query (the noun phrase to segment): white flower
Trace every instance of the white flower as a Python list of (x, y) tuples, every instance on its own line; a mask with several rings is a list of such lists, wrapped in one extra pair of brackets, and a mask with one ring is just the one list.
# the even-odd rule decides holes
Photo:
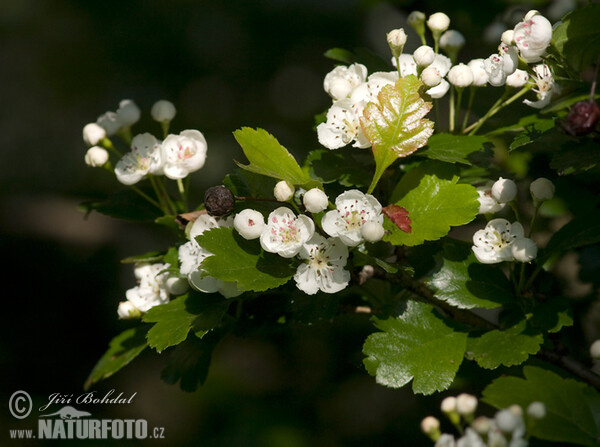
[(380, 241), (383, 237), (385, 232), (382, 224), (378, 222), (374, 221), (369, 221), (364, 223), (361, 227), (361, 234), (364, 240), (368, 242), (374, 243)]
[(440, 34), (449, 28), (450, 20), (446, 13), (438, 12), (431, 15), (427, 21), (427, 25), (431, 31), (435, 34)]
[(294, 277), (297, 287), (301, 290), (310, 295), (317, 293), (320, 290), (326, 293), (335, 293), (344, 289), (348, 284), (350, 280), (350, 272), (344, 269), (347, 262), (348, 253), (348, 249), (339, 239), (333, 238), (326, 239), (322, 236), (318, 234), (314, 234), (311, 239), (303, 245), (298, 254), (300, 258), (307, 262), (300, 264)]
[(394, 84), (398, 79), (398, 75), (397, 70), (393, 72), (376, 72), (371, 74), (366, 82), (355, 88), (350, 97), (353, 102), (360, 104), (366, 104), (369, 102), (378, 102), (378, 95), (384, 86)]
[(185, 178), (188, 174), (197, 170), (203, 167), (206, 159), (207, 145), (206, 141), (202, 133), (197, 130), (184, 130), (178, 135), (170, 135), (166, 137), (161, 146), (161, 152), (164, 162), (163, 172), (165, 176), (171, 179), (178, 179)]
[(451, 60), (447, 56), (440, 54), (436, 54), (432, 63), (428, 66), (431, 67), (436, 68), (442, 77), (446, 76), (452, 66)]
[(452, 396), (448, 396), (442, 400), (440, 407), (442, 412), (446, 413), (450, 413), (456, 411), (456, 406), (457, 404), (456, 397)]
[(449, 434), (445, 433), (439, 437), (434, 446), (435, 447), (456, 447), (456, 442), (453, 436)]
[(407, 40), (407, 36), (402, 27), (401, 29), (396, 29), (391, 31), (386, 34), (386, 38), (391, 51), (394, 57), (399, 57)]
[(350, 99), (343, 99), (334, 103), (327, 112), (327, 121), (317, 126), (318, 139), (320, 144), (329, 149), (337, 149), (354, 142), (353, 146), (365, 148), (371, 145), (364, 134), (360, 125), (359, 118), (365, 105), (363, 101), (355, 102)]
[(150, 173), (155, 174), (161, 173), (162, 165), (160, 142), (152, 135), (148, 133), (144, 133), (135, 136), (132, 140), (131, 147), (131, 151), (123, 156), (115, 166), (115, 173), (118, 181), (126, 185), (131, 185), (136, 183)]
[(511, 253), (515, 260), (519, 262), (529, 262), (536, 258), (537, 254), (537, 246), (534, 241), (528, 238), (523, 237), (521, 238), (517, 238), (513, 243), (511, 247)]
[(355, 189), (346, 191), (338, 196), (335, 201), (336, 209), (326, 213), (321, 222), (323, 230), (330, 236), (335, 237), (339, 237), (343, 243), (349, 246), (356, 246), (365, 240), (361, 232), (361, 228), (366, 222), (373, 221), (382, 225), (383, 221), (382, 209), (381, 205), (374, 196), (362, 193), (361, 191)]
[(422, 71), (421, 75), (421, 79), (424, 84), (428, 87), (434, 87), (440, 84), (442, 78), (440, 74), (436, 68), (429, 66)]
[(491, 194), (494, 199), (500, 203), (506, 203), (510, 202), (515, 199), (517, 192), (517, 188), (516, 184), (513, 180), (507, 179), (500, 177), (492, 186), (491, 190)]
[(534, 81), (537, 88), (532, 89), (537, 95), (538, 100), (534, 102), (526, 99), (522, 103), (535, 108), (540, 109), (549, 104), (553, 93), (559, 89), (555, 84), (553, 75), (548, 65), (544, 64), (538, 64), (533, 69), (535, 76)]
[(285, 202), (290, 200), (293, 198), (295, 190), (293, 185), (288, 182), (284, 180), (280, 180), (275, 186), (273, 192), (276, 199), (281, 202)]
[(503, 58), (503, 64), (502, 68), (504, 72), (508, 75), (514, 73), (518, 66), (518, 54), (516, 46), (511, 46), (501, 43), (498, 47), (498, 54)]
[(600, 359), (600, 339), (598, 339), (593, 342), (590, 347), (590, 357), (593, 359)]
[(348, 97), (352, 90), (366, 80), (367, 76), (367, 68), (361, 64), (356, 63), (347, 67), (342, 65), (336, 67), (325, 76), (323, 85), (326, 92), (335, 100), (340, 100)]
[(116, 112), (109, 111), (98, 117), (97, 122), (98, 125), (105, 129), (106, 135), (111, 136), (115, 134), (122, 127), (122, 123), (119, 121)]
[(523, 59), (529, 63), (540, 61), (542, 56), (550, 43), (552, 38), (552, 24), (543, 16), (535, 13), (531, 18), (529, 13), (523, 22), (517, 24), (514, 29), (514, 41)]
[(477, 432), (470, 427), (465, 428), (465, 433), (458, 441), (457, 439), (456, 447), (487, 447), (487, 443), (484, 442)]
[(124, 301), (119, 303), (117, 312), (120, 319), (132, 319), (141, 317), (141, 312), (129, 301)]
[(466, 65), (460, 62), (460, 64), (453, 66), (450, 70), (448, 74), (448, 79), (450, 83), (456, 87), (462, 88), (467, 87), (472, 84), (473, 80), (473, 75), (471, 69)]
[(94, 146), (89, 148), (85, 155), (84, 160), (87, 165), (91, 167), (101, 167), (106, 164), (109, 158), (109, 153), (103, 148), (98, 146)]
[(528, 82), (529, 77), (526, 71), (518, 69), (506, 78), (506, 85), (515, 88), (519, 88), (524, 86)]
[(85, 143), (89, 146), (96, 146), (102, 139), (106, 137), (106, 133), (105, 129), (96, 123), (89, 123), (84, 126), (83, 131), (83, 139)]
[(443, 97), (448, 91), (450, 87), (450, 83), (444, 79), (442, 79), (440, 83), (436, 86), (429, 89), (426, 92), (431, 98), (438, 99)]
[(504, 44), (509, 46), (514, 45), (514, 30), (507, 30), (502, 33), (501, 38), (501, 42)]
[(518, 429), (523, 425), (523, 419), (518, 415), (514, 412), (509, 409), (504, 409), (497, 412), (494, 419), (498, 427), (502, 432), (507, 433), (512, 433)]
[(472, 395), (466, 393), (462, 393), (456, 397), (456, 411), (463, 416), (468, 415), (473, 415), (478, 405), (478, 401), (476, 397)]
[(420, 425), (423, 432), (424, 433), (429, 435), (438, 432), (440, 428), (440, 423), (438, 419), (432, 416), (427, 416), (422, 420)]
[(489, 84), (496, 87), (504, 85), (508, 74), (504, 70), (504, 57), (498, 54), (491, 54), (488, 58), (484, 60), (484, 67), (488, 77)]
[(134, 101), (128, 99), (124, 99), (119, 103), (119, 107), (116, 112), (116, 117), (118, 122), (123, 126), (129, 127), (138, 122), (140, 118), (141, 113), (139, 108)]
[(136, 265), (134, 273), (139, 282), (137, 286), (126, 291), (126, 297), (139, 311), (144, 312), (157, 305), (164, 304), (169, 301), (169, 295), (165, 283), (168, 276), (168, 272), (162, 272), (170, 265), (161, 263), (149, 264), (144, 263)]
[(527, 408), (527, 412), (528, 416), (534, 419), (542, 419), (545, 417), (546, 413), (546, 408), (543, 402), (535, 401), (530, 404)]
[(165, 285), (167, 290), (169, 294), (174, 295), (181, 295), (186, 292), (189, 288), (189, 283), (187, 279), (176, 276), (169, 276), (166, 281)]
[(549, 180), (545, 178), (541, 177), (533, 181), (530, 185), (530, 192), (534, 200), (543, 201), (553, 199), (555, 191), (555, 187), (553, 183)]
[(233, 226), (244, 239), (250, 240), (259, 238), (265, 227), (264, 217), (260, 212), (248, 208), (235, 215)]
[(522, 226), (519, 222), (515, 222), (511, 225), (509, 221), (501, 218), (490, 220), (484, 230), (479, 230), (474, 234), (473, 239), (474, 245), (472, 249), (478, 261), (485, 264), (490, 264), (514, 260), (511, 250), (512, 244), (518, 239), (524, 237), (524, 231)]
[(154, 120), (160, 122), (169, 122), (175, 117), (176, 113), (176, 109), (173, 103), (169, 101), (165, 100), (159, 100), (152, 105), (151, 111), (151, 115)]
[(307, 242), (314, 234), (314, 222), (307, 215), (300, 215), (296, 217), (292, 210), (286, 207), (281, 207), (271, 212), (267, 220), (267, 224), (262, 233), (260, 239), (261, 246), (265, 251), (278, 254), (283, 257), (290, 258), (298, 254), (303, 244)]
[[(399, 56), (398, 61), (400, 65), (400, 76), (405, 77), (411, 74), (413, 75), (417, 75), (417, 65), (412, 55), (410, 54), (403, 54)], [(392, 63), (397, 69), (397, 63), (396, 58), (392, 58)]]
[(422, 45), (415, 50), (413, 54), (413, 58), (418, 66), (424, 67), (428, 66), (434, 62), (436, 56), (434, 51), (431, 47), (426, 45)]
[(321, 189), (317, 188), (312, 188), (304, 194), (303, 199), (303, 203), (307, 211), (314, 213), (318, 213), (327, 209), (328, 205), (328, 198), (326, 194)]
[(492, 182), (488, 182), (487, 184), (476, 188), (479, 195), (478, 200), (480, 204), (479, 214), (495, 213), (503, 209), (506, 203), (500, 203), (495, 199), (491, 195)]
[(485, 69), (484, 59), (478, 58), (479, 59), (474, 59), (470, 61), (467, 65), (471, 70), (473, 77), (473, 81), (472, 86), (484, 86), (488, 81), (488, 75)]

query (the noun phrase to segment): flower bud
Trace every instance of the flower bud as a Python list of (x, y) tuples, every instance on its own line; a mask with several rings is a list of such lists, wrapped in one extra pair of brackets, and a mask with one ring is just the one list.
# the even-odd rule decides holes
[(471, 71), (473, 76), (473, 80), (472, 85), (480, 87), (485, 85), (488, 81), (488, 75), (485, 69), (484, 59), (478, 58), (479, 59), (474, 59), (470, 61), (467, 65)]
[(189, 283), (187, 278), (180, 278), (176, 276), (172, 276), (168, 278), (165, 282), (166, 288), (169, 294), (176, 295), (181, 295), (185, 293), (189, 288)]
[(326, 194), (321, 190), (317, 188), (313, 188), (305, 193), (303, 197), (303, 203), (307, 211), (314, 213), (318, 213), (325, 210), (328, 206), (328, 199)]
[(591, 358), (596, 360), (600, 360), (600, 339), (598, 339), (593, 342), (590, 347), (590, 354)]
[(510, 29), (503, 32), (501, 38), (502, 43), (506, 45), (510, 46), (514, 44), (514, 30)]
[(425, 67), (429, 65), (434, 61), (435, 57), (435, 53), (432, 47), (426, 45), (422, 45), (413, 52), (413, 57), (418, 66)]
[(488, 432), (492, 429), (492, 425), (491, 421), (488, 417), (482, 416), (480, 416), (475, 419), (471, 425), (471, 426), (475, 431), (481, 435), (487, 435)]
[(139, 108), (134, 101), (127, 99), (120, 101), (118, 110), (116, 111), (117, 119), (122, 125), (127, 127), (131, 126), (139, 121), (141, 113)]
[(425, 21), (426, 17), (424, 13), (420, 11), (414, 11), (409, 14), (407, 20), (408, 24), (413, 28), (422, 39), (424, 38), (425, 30)]
[(552, 199), (554, 195), (555, 191), (555, 187), (553, 183), (549, 180), (543, 177), (535, 180), (530, 184), (530, 191), (532, 196), (534, 200), (541, 201)]
[(260, 237), (265, 227), (264, 216), (259, 212), (252, 209), (245, 209), (235, 216), (233, 225), (235, 229), (244, 239), (251, 240)]
[(368, 242), (374, 243), (379, 241), (383, 238), (384, 232), (383, 225), (377, 222), (373, 221), (368, 221), (362, 225), (360, 230), (363, 238)]
[(119, 303), (117, 311), (119, 319), (133, 319), (141, 317), (141, 312), (129, 301), (124, 301)]
[(102, 139), (106, 137), (106, 132), (104, 128), (99, 125), (95, 123), (89, 123), (84, 126), (83, 131), (83, 139), (85, 143), (89, 146), (96, 146)]
[(421, 430), (426, 434), (431, 437), (435, 436), (435, 434), (439, 434), (440, 428), (440, 424), (439, 420), (432, 416), (426, 416), (421, 422)]
[(475, 412), (477, 408), (478, 402), (477, 398), (475, 396), (465, 393), (461, 393), (463, 394), (458, 395), (456, 399), (456, 408), (457, 412), (463, 416), (472, 416)]
[(421, 79), (424, 84), (428, 87), (434, 87), (440, 84), (442, 78), (439, 72), (436, 68), (432, 67), (426, 67), (421, 74)]
[(395, 58), (399, 57), (402, 53), (403, 49), (407, 39), (407, 35), (401, 27), (400, 29), (396, 29), (389, 32), (386, 36), (388, 44), (392, 53)]
[(527, 72), (523, 70), (516, 69), (512, 74), (507, 76), (505, 83), (509, 86), (515, 88), (520, 88), (524, 86), (527, 82), (529, 77)]
[(515, 182), (509, 179), (505, 179), (501, 177), (493, 184), (491, 191), (492, 196), (497, 202), (502, 203), (507, 203), (512, 201), (516, 197), (517, 191), (517, 187)]
[(432, 32), (439, 35), (448, 29), (450, 23), (450, 19), (446, 14), (441, 12), (438, 12), (431, 15), (427, 21), (427, 25)]
[(522, 237), (524, 238), (517, 238), (511, 246), (511, 252), (516, 261), (526, 263), (524, 262), (529, 262), (536, 258), (537, 254), (537, 246), (534, 241), (528, 238)]
[(505, 433), (511, 433), (520, 426), (521, 418), (510, 410), (508, 409), (504, 409), (496, 413), (495, 418), (496, 423), (499, 429), (500, 430)]
[(544, 404), (544, 403), (536, 401), (537, 402), (533, 402), (528, 406), (527, 411), (528, 416), (534, 419), (541, 419), (545, 417), (546, 413), (546, 408)]
[(461, 88), (467, 87), (472, 84), (473, 80), (473, 75), (471, 69), (466, 65), (460, 62), (460, 64), (453, 66), (450, 70), (447, 77), (450, 83), (456, 87)]
[(576, 102), (569, 111), (565, 118), (561, 123), (563, 129), (573, 136), (581, 136), (586, 135), (594, 131), (600, 118), (600, 110), (596, 102), (587, 100)]
[(219, 185), (208, 188), (205, 193), (204, 201), (205, 207), (209, 215), (219, 217), (230, 213), (233, 209), (235, 202), (235, 197), (229, 189), (222, 185)]
[(94, 146), (89, 148), (84, 158), (86, 164), (91, 167), (101, 167), (105, 165), (109, 158), (109, 153), (103, 148), (98, 146)]
[(456, 411), (456, 397), (452, 396), (449, 396), (442, 400), (441, 405), (441, 411), (445, 413), (448, 413)]
[(291, 200), (294, 194), (294, 186), (288, 182), (284, 180), (277, 182), (274, 188), (274, 195), (277, 200), (281, 202), (285, 202)]
[(531, 10), (529, 11), (528, 11), (524, 18), (524, 21), (527, 21), (533, 18), (534, 16), (539, 15), (540, 15), (540, 12), (537, 10)]
[(151, 111), (151, 115), (154, 120), (160, 122), (170, 122), (175, 117), (176, 113), (176, 109), (173, 103), (169, 101), (165, 100), (159, 100), (152, 105)]
[(465, 45), (465, 39), (463, 35), (459, 32), (455, 30), (447, 30), (441, 35), (439, 43), (441, 48), (448, 54), (452, 61), (455, 61), (461, 48)]
[(123, 124), (118, 118), (116, 112), (108, 111), (97, 118), (97, 124), (103, 128), (108, 136), (111, 136), (118, 132), (123, 125)]

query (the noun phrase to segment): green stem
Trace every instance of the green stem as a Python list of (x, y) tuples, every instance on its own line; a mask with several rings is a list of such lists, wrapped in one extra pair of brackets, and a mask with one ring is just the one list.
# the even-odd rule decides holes
[(541, 203), (536, 203), (535, 206), (534, 211), (530, 224), (528, 233), (528, 237), (531, 237), (538, 213)]
[[(532, 86), (531, 84), (528, 84), (525, 86), (511, 97), (499, 105), (497, 100), (496, 104), (486, 113), (487, 114), (474, 124), (474, 128), (470, 131), (468, 135), (474, 135), (485, 122), (488, 119), (493, 116), (503, 108), (509, 105), (525, 94), (530, 90)], [(498, 100), (501, 101), (505, 97), (508, 91), (508, 89), (503, 96)], [(469, 130), (468, 127), (465, 132)]]
[(168, 136), (169, 132), (170, 125), (170, 121), (163, 121), (161, 122), (161, 126), (163, 133), (163, 138), (165, 138)]
[(455, 113), (455, 89), (453, 85), (450, 90), (449, 107), (449, 129), (450, 133), (454, 133)]
[(402, 79), (400, 64), (399, 60), (399, 56), (398, 56), (396, 57), (395, 58), (397, 71), (400, 79), (401, 77)]
[(525, 263), (521, 263), (519, 280), (516, 292), (517, 296), (519, 296), (520, 295), (522, 290), (523, 290), (523, 286), (525, 278)]
[(471, 85), (469, 93), (468, 105), (466, 110), (461, 128), (461, 132), (463, 132), (464, 133), (472, 107), (477, 87)]
[[(462, 104), (462, 98), (463, 90), (465, 90), (461, 87), (459, 87), (455, 90), (457, 90), (456, 112), (455, 120), (460, 113), (461, 108)], [(453, 128), (455, 125), (455, 123), (453, 123)]]
[(103, 147), (112, 152), (120, 158), (122, 157), (122, 153), (115, 148), (112, 142), (108, 137), (105, 137), (100, 140), (100, 143)]
[(150, 203), (160, 209), (164, 212), (164, 210), (161, 206), (157, 201), (153, 199), (137, 187), (135, 186), (131, 186), (132, 189), (138, 194)]

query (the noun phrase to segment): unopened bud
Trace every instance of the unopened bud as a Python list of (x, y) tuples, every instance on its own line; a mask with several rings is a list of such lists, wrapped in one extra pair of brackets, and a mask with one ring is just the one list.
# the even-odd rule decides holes
[(591, 344), (590, 349), (590, 354), (591, 358), (596, 360), (600, 360), (600, 339), (598, 339)]
[(427, 21), (427, 25), (434, 35), (437, 34), (439, 35), (448, 29), (450, 23), (450, 19), (446, 14), (441, 12), (438, 12), (431, 15)]
[(403, 48), (407, 40), (407, 35), (401, 27), (400, 29), (396, 29), (391, 31), (386, 35), (388, 44), (392, 53), (392, 55), (396, 58), (402, 54)]
[(509, 179), (505, 179), (501, 177), (493, 185), (491, 191), (492, 196), (497, 202), (502, 203), (507, 203), (512, 201), (516, 197), (517, 191), (517, 187), (515, 182)]
[(449, 82), (456, 87), (460, 88), (464, 88), (470, 86), (473, 81), (473, 75), (471, 69), (466, 65), (460, 62), (460, 64), (453, 66), (450, 70), (447, 77)]
[(244, 239), (251, 240), (260, 237), (265, 227), (264, 216), (259, 212), (252, 209), (245, 209), (235, 216), (233, 225), (236, 230)]
[(440, 424), (439, 420), (432, 416), (426, 416), (421, 422), (421, 430), (430, 437), (434, 437), (437, 433), (437, 437), (439, 437), (440, 428)]
[(116, 111), (117, 119), (122, 125), (127, 127), (131, 126), (139, 121), (141, 115), (141, 111), (134, 101), (127, 99), (120, 101), (118, 110)]
[(141, 312), (129, 301), (124, 301), (119, 303), (117, 312), (120, 319), (133, 319), (141, 317)]
[(171, 294), (176, 296), (184, 294), (189, 288), (189, 281), (185, 278), (180, 278), (176, 276), (172, 276), (167, 279), (165, 283), (167, 291)]
[(586, 135), (594, 131), (600, 118), (600, 110), (595, 101), (584, 100), (574, 104), (561, 124), (564, 130), (573, 136), (581, 136)]
[(361, 226), (361, 234), (364, 239), (368, 242), (374, 243), (379, 241), (383, 238), (384, 232), (384, 227), (380, 223), (373, 221), (368, 221)]
[(456, 399), (456, 409), (458, 413), (464, 416), (470, 416), (474, 414), (477, 408), (478, 402), (477, 398), (475, 396), (465, 393), (461, 393), (463, 394), (458, 395)]
[(274, 188), (274, 195), (277, 200), (281, 202), (285, 202), (291, 200), (294, 195), (294, 186), (288, 182), (284, 180), (277, 182)]
[(223, 216), (230, 213), (233, 209), (235, 202), (235, 198), (231, 191), (222, 185), (219, 185), (208, 188), (205, 193), (204, 201), (205, 207), (209, 215), (214, 216)]
[(465, 45), (465, 39), (463, 35), (459, 32), (455, 30), (447, 30), (441, 35), (439, 43), (441, 48), (446, 52), (452, 61), (455, 61), (461, 48)]
[(546, 408), (544, 404), (544, 403), (536, 401), (537, 402), (533, 402), (528, 406), (527, 411), (528, 416), (534, 419), (541, 419), (545, 417), (546, 413)]
[(533, 181), (530, 185), (530, 192), (534, 200), (541, 201), (549, 200), (553, 198), (555, 191), (555, 187), (553, 183), (549, 180), (545, 178), (541, 177)]
[(176, 109), (173, 103), (169, 101), (165, 100), (159, 100), (152, 105), (151, 111), (151, 115), (154, 120), (160, 122), (170, 122), (175, 117), (176, 113)]
[(514, 29), (510, 29), (503, 32), (501, 38), (502, 43), (506, 45), (510, 46), (514, 44)]
[(452, 396), (449, 396), (442, 400), (441, 405), (441, 411), (445, 413), (449, 413), (457, 411), (456, 410), (456, 397)]
[(421, 74), (421, 79), (424, 84), (428, 87), (434, 87), (440, 84), (442, 78), (439, 72), (436, 68), (432, 67), (426, 67)]
[(508, 75), (505, 82), (507, 86), (514, 88), (520, 88), (524, 86), (527, 82), (529, 77), (527, 72), (524, 70), (516, 69), (512, 74)]
[(532, 240), (528, 238), (523, 237), (515, 240), (511, 246), (511, 252), (516, 261), (521, 262), (530, 262), (536, 258), (538, 249), (536, 243)]
[(435, 58), (435, 53), (432, 47), (426, 45), (422, 45), (413, 52), (413, 57), (418, 66), (425, 67), (429, 66), (433, 62)]
[(525, 16), (523, 20), (526, 21), (527, 21), (534, 17), (535, 16), (540, 14), (540, 12), (536, 10), (530, 10)]
[(424, 13), (420, 11), (414, 11), (409, 14), (407, 20), (408, 24), (412, 27), (421, 38), (423, 41), (425, 32), (425, 21), (426, 17)]
[(306, 192), (303, 197), (303, 203), (307, 211), (314, 213), (318, 213), (325, 210), (328, 206), (328, 200), (327, 196), (321, 189), (317, 188), (313, 188)]
[(521, 417), (509, 409), (504, 409), (496, 413), (495, 418), (496, 423), (499, 429), (500, 430), (505, 433), (511, 433), (519, 426), (521, 421)]
[(101, 167), (105, 165), (109, 159), (109, 155), (106, 149), (98, 146), (94, 146), (89, 148), (84, 158), (86, 164), (91, 167)]
[(475, 419), (471, 425), (471, 426), (475, 431), (481, 435), (487, 435), (487, 434), (492, 428), (491, 420), (487, 417), (483, 416), (480, 416)]
[(106, 133), (105, 129), (96, 123), (89, 123), (84, 126), (83, 131), (83, 139), (85, 143), (89, 146), (94, 146), (98, 144), (102, 139), (106, 137)]

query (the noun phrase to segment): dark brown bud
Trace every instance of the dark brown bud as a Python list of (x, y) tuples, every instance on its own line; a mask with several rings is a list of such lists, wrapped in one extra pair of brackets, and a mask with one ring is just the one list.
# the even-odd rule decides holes
[(600, 111), (598, 106), (595, 102), (586, 100), (575, 103), (561, 124), (564, 130), (572, 136), (581, 136), (586, 135), (594, 131), (599, 120), (600, 116)]
[(204, 201), (205, 207), (209, 215), (217, 217), (229, 214), (233, 209), (235, 201), (235, 198), (231, 191), (222, 185), (221, 185), (208, 188), (205, 193)]

